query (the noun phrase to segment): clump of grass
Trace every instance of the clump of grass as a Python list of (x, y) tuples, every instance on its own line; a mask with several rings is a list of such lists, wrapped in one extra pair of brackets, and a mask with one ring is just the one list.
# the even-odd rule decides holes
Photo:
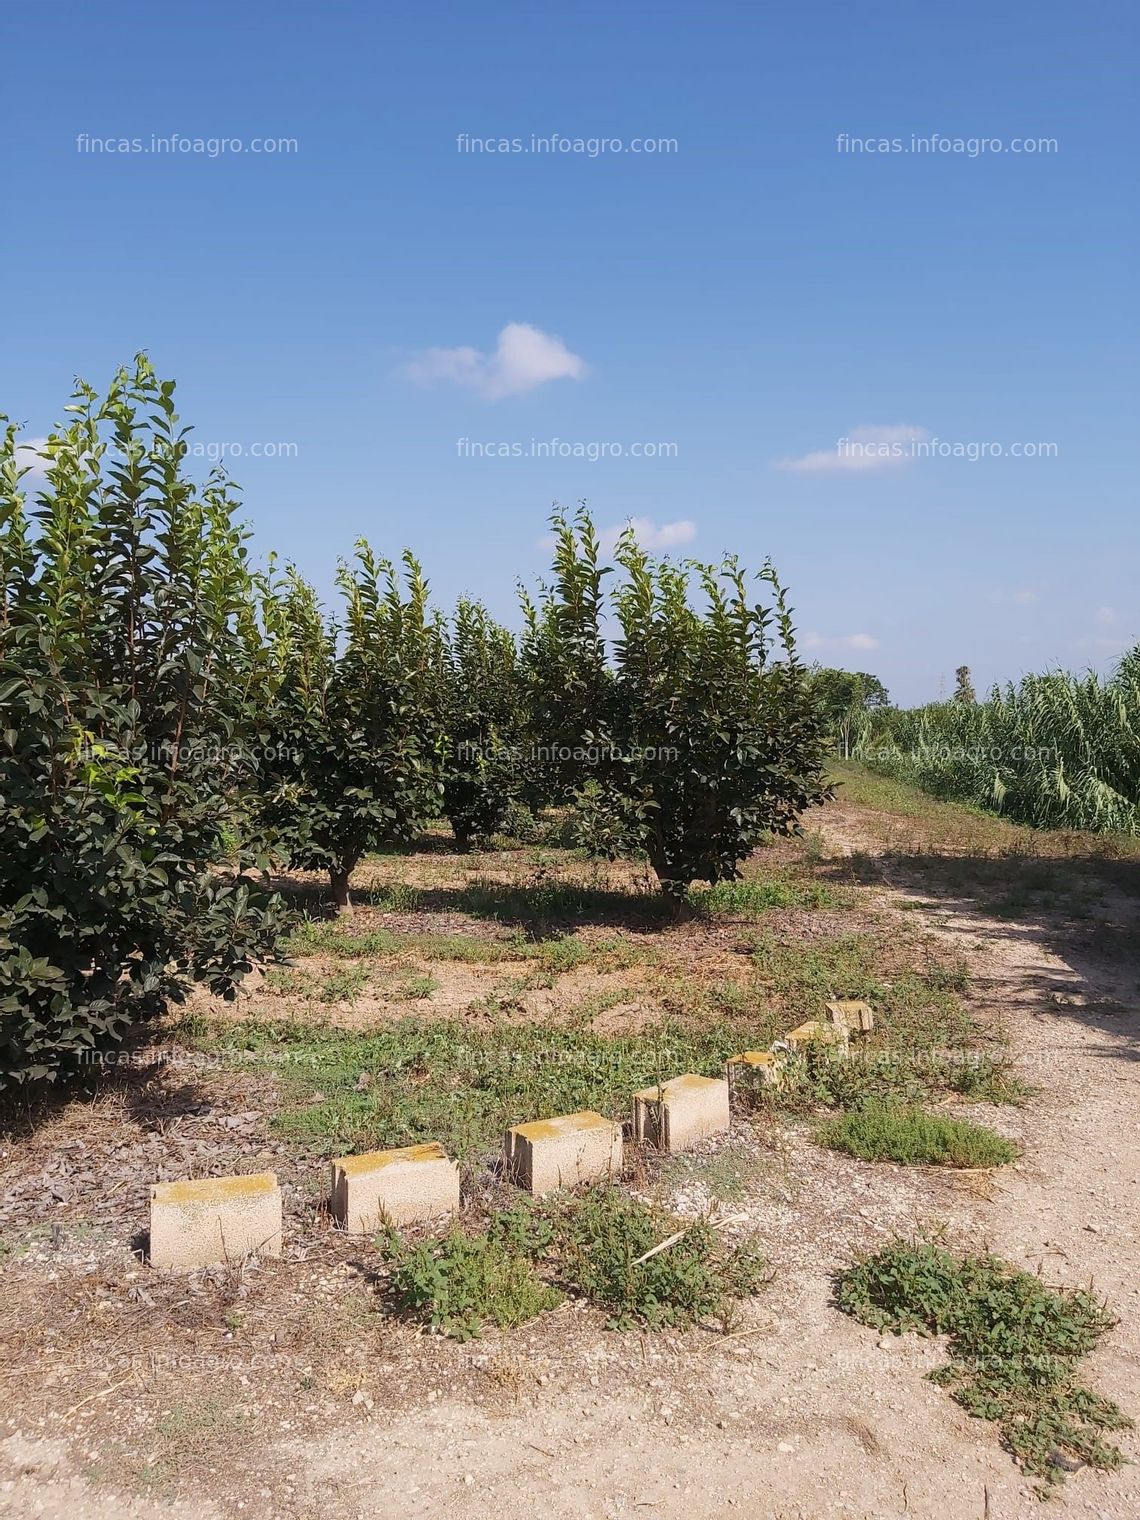
[[(609, 1328), (626, 1329), (641, 1323), (652, 1329), (688, 1328), (710, 1317), (723, 1317), (728, 1301), (754, 1295), (767, 1279), (764, 1263), (752, 1241), (727, 1249), (711, 1226), (701, 1219), (686, 1226), (664, 1211), (611, 1188), (589, 1191), (565, 1202), (555, 1219), (555, 1233), (559, 1251), (559, 1276), (566, 1285), (610, 1312)], [(665, 1249), (653, 1250), (670, 1240)]]
[(773, 908), (822, 909), (848, 907), (852, 900), (851, 895), (826, 882), (785, 873), (758, 879), (744, 879), (720, 882), (709, 888), (692, 891), (689, 899), (697, 909), (715, 916), (729, 915), (746, 918), (757, 918)]
[(445, 1237), (409, 1245), (392, 1231), (383, 1242), (394, 1308), (456, 1339), (470, 1339), (489, 1323), (510, 1329), (561, 1303), (563, 1289), (594, 1302), (609, 1313), (608, 1328), (688, 1328), (711, 1317), (724, 1322), (733, 1302), (756, 1293), (767, 1280), (764, 1263), (752, 1241), (728, 1248), (705, 1220), (684, 1224), (669, 1213), (628, 1196), (616, 1188), (593, 1189), (541, 1206), (523, 1204), (492, 1216), (485, 1231), (473, 1235), (454, 1225)]
[(393, 990), (392, 995), (401, 1000), (413, 1001), (426, 1000), (439, 986), (438, 980), (429, 973), (409, 973), (402, 977)]
[(652, 958), (652, 949), (615, 935), (588, 943), (575, 934), (555, 934), (539, 939), (528, 938), (522, 929), (494, 936), (435, 933), (403, 933), (385, 929), (353, 932), (333, 921), (309, 920), (298, 927), (289, 940), (288, 953), (295, 956), (319, 955), (348, 959), (367, 957), (451, 961), (476, 964), (537, 962), (541, 969), (557, 975), (591, 961), (617, 970)]
[(990, 1256), (967, 1256), (959, 1260), (934, 1243), (899, 1241), (857, 1262), (839, 1278), (837, 1298), (841, 1309), (875, 1329), (948, 1336), (950, 1363), (930, 1374), (969, 1414), (996, 1422), (1003, 1444), (1029, 1472), (1044, 1480), (1043, 1491), (1064, 1480), (1065, 1464), (1084, 1463), (1103, 1470), (1116, 1469), (1124, 1460), (1117, 1447), (1103, 1439), (1103, 1432), (1131, 1428), (1132, 1421), (1110, 1400), (1077, 1382), (1077, 1364), (1115, 1323), (1102, 1304), (1085, 1291), (1054, 1291), (1035, 1277)]
[(489, 1323), (501, 1329), (514, 1328), (561, 1303), (561, 1293), (540, 1278), (529, 1256), (496, 1233), (469, 1234), (455, 1225), (444, 1238), (409, 1245), (392, 1233), (384, 1243), (391, 1293), (395, 1308), (460, 1341), (474, 1338)]
[(991, 1129), (912, 1106), (871, 1099), (860, 1106), (826, 1121), (817, 1132), (819, 1143), (866, 1161), (891, 1161), (906, 1165), (937, 1165), (960, 1168), (980, 1168), (1001, 1165), (1017, 1159), (1019, 1147)]
[(354, 1002), (364, 990), (369, 980), (369, 971), (366, 965), (353, 964), (331, 973), (326, 978), (320, 992), (321, 1001), (328, 1003), (345, 1001)]

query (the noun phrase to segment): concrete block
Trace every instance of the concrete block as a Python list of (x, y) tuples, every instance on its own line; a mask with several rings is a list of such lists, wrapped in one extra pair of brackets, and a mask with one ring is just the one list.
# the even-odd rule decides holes
[(875, 1027), (872, 1006), (864, 1000), (844, 999), (827, 1002), (826, 1009), (831, 1023), (836, 1027), (849, 1033), (868, 1034)]
[(728, 1059), (725, 1070), (731, 1094), (759, 1088), (776, 1088), (782, 1083), (786, 1058), (783, 1054), (765, 1050), (744, 1051)]
[(847, 1045), (847, 1031), (831, 1024), (818, 1021), (808, 1021), (788, 1033), (784, 1038), (784, 1043), (794, 1050), (798, 1050), (815, 1045)]
[(279, 1258), (282, 1244), (282, 1200), (275, 1173), (171, 1182), (152, 1185), (150, 1207), (150, 1260), (152, 1267), (184, 1271), (237, 1260), (255, 1254)]
[(693, 1074), (687, 1074), (634, 1094), (634, 1134), (637, 1139), (668, 1152), (676, 1152), (690, 1147), (709, 1135), (728, 1130), (730, 1121), (729, 1086), (726, 1078), (709, 1078)]
[(457, 1212), (459, 1205), (459, 1171), (438, 1143), (425, 1144), (338, 1158), (331, 1161), (331, 1212), (348, 1232), (356, 1234), (371, 1234), (388, 1224), (400, 1226)]
[(622, 1131), (620, 1125), (591, 1110), (517, 1125), (508, 1130), (504, 1138), (504, 1157), (507, 1170), (520, 1186), (537, 1195), (562, 1187), (618, 1177), (622, 1166)]

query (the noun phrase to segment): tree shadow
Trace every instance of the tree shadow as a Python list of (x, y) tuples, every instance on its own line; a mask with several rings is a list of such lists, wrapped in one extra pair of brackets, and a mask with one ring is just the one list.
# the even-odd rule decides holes
[[(1140, 859), (1085, 856), (933, 854), (890, 851), (874, 857), (852, 857), (861, 880), (884, 882), (925, 900), (944, 934), (962, 939), (964, 948), (988, 928), (978, 918), (995, 920), (1005, 940), (1024, 949), (1024, 962), (1007, 975), (975, 976), (971, 981), (976, 992), (996, 1005), (1039, 1019), (1067, 1019), (1104, 1034), (1106, 1041), (1093, 1052), (1109, 1059), (1140, 1061)], [(1042, 952), (1062, 963), (1055, 967), (1040, 964)]]

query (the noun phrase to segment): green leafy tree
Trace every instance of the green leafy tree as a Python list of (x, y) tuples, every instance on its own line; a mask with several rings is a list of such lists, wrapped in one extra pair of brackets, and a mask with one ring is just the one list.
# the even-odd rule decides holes
[(443, 809), (463, 850), (474, 840), (485, 841), (502, 828), (523, 790), (526, 758), (523, 695), (515, 639), (509, 630), (495, 622), (481, 603), (461, 597), (446, 636), (443, 709), (448, 748), (443, 787)]
[(275, 758), (266, 775), (260, 823), (267, 840), (296, 866), (329, 872), (332, 899), (341, 912), (351, 913), (350, 875), (371, 847), (412, 840), (425, 817), (437, 814), (441, 796), (443, 648), (441, 630), (428, 613), (428, 587), (412, 554), (403, 555), (403, 575), (360, 540), (354, 564), (341, 563), (337, 579), (344, 603), (344, 626), (325, 620), (315, 592), (292, 567), (281, 578), (271, 572), (263, 588), (263, 620), (274, 659), (273, 695), (267, 725), (267, 751)]
[[(732, 557), (714, 565), (679, 564), (651, 559), (627, 529), (614, 556), (625, 578), (606, 596), (597, 538), (584, 509), (573, 523), (556, 514), (555, 579), (527, 609), (526, 639), (532, 664), (565, 678), (546, 687), (544, 716), (581, 788), (590, 778), (593, 810), (603, 801), (610, 818), (610, 853), (622, 845), (644, 850), (666, 893), (680, 902), (693, 880), (715, 881), (738, 876), (740, 864), (766, 834), (794, 831), (801, 811), (829, 795), (823, 772), (827, 736), (806, 669), (796, 658), (793, 626), (784, 591), (769, 563), (756, 578), (770, 589), (769, 603), (752, 599), (746, 573)], [(606, 662), (601, 619), (608, 606), (616, 630), (612, 664)], [(701, 605), (695, 606), (690, 594), (694, 579)]]
[(870, 731), (875, 713), (889, 706), (889, 694), (881, 680), (872, 674), (816, 666), (812, 667), (810, 673), (811, 690), (822, 708), (829, 732), (842, 758), (850, 758), (853, 748)]
[(256, 774), (254, 719), (266, 670), (266, 651), (254, 622), (252, 581), (229, 487), (217, 472), (201, 490), (182, 475), (185, 433), (174, 410), (174, 382), (159, 381), (143, 356), (116, 375), (105, 398), (79, 382), (68, 426), (55, 431), (43, 447), (43, 485), (29, 509), (16, 428), (6, 427), (0, 447), (0, 549), (4, 583), (0, 631), (0, 1086), (50, 1077), (121, 1039), (135, 1021), (159, 1009), (197, 980), (226, 995), (255, 961), (269, 955), (282, 925), (280, 903), (257, 890), (245, 876), (211, 868), (243, 834), (247, 799)]

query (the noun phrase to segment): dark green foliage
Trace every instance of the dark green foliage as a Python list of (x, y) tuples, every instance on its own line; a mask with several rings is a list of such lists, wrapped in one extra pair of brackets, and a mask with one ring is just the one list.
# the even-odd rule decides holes
[(209, 871), (210, 863), (233, 853), (257, 766), (255, 717), (266, 657), (253, 620), (254, 597), (242, 532), (233, 524), (234, 502), (220, 474), (200, 490), (181, 474), (184, 446), (169, 382), (159, 382), (143, 357), (118, 373), (103, 401), (87, 384), (77, 386), (70, 425), (50, 436), (44, 480), (34, 510), (28, 511), (14, 427), (7, 430), (0, 453), (0, 545), (4, 574), (0, 649), (0, 1084), (54, 1077), (64, 1064), (87, 1059), (196, 979), (227, 995), (252, 962), (269, 954), (280, 925), (280, 908), (243, 877)]
[(529, 816), (520, 803), (527, 777), (523, 689), (513, 634), (493, 621), (480, 603), (461, 598), (446, 634), (443, 704), (443, 719), (447, 738), (442, 805), (461, 849), (473, 841), (485, 843), (520, 815)]
[[(744, 571), (733, 558), (716, 565), (680, 565), (650, 559), (627, 530), (614, 556), (625, 577), (607, 599), (618, 630), (612, 666), (606, 662), (602, 629), (607, 575), (591, 520), (583, 510), (574, 523), (556, 514), (554, 579), (535, 604), (526, 598), (523, 653), (536, 729), (564, 799), (595, 783), (584, 799), (597, 850), (608, 855), (643, 850), (667, 893), (679, 902), (694, 879), (715, 882), (736, 877), (740, 863), (766, 834), (793, 832), (802, 810), (829, 795), (823, 776), (825, 729), (806, 671), (796, 658), (793, 627), (784, 592), (769, 564), (758, 575), (772, 591), (772, 607), (751, 600)], [(690, 603), (690, 570), (702, 603), (700, 611)]]
[(684, 1222), (613, 1187), (586, 1192), (565, 1202), (554, 1217), (559, 1254), (559, 1281), (611, 1312), (610, 1328), (627, 1329), (640, 1323), (652, 1329), (688, 1328), (712, 1316), (723, 1315), (728, 1301), (754, 1295), (767, 1280), (764, 1263), (751, 1240), (729, 1249), (706, 1221)]
[(274, 694), (265, 720), (274, 764), (264, 769), (261, 825), (272, 847), (297, 866), (328, 871), (335, 904), (350, 911), (349, 883), (352, 871), (369, 848), (413, 839), (423, 819), (439, 811), (443, 744), (441, 724), (442, 635), (428, 614), (427, 587), (415, 558), (405, 552), (403, 582), (395, 567), (360, 541), (354, 565), (342, 563), (339, 572), (345, 619), (343, 628), (325, 622), (315, 592), (293, 568), (264, 584), (263, 615), (274, 658)]
[(412, 1245), (391, 1234), (384, 1244), (394, 1308), (460, 1341), (476, 1337), (487, 1322), (499, 1328), (513, 1328), (560, 1303), (561, 1295), (538, 1276), (529, 1257), (501, 1233), (470, 1234), (455, 1225), (442, 1240), (428, 1240)]
[(484, 1232), (472, 1234), (455, 1225), (444, 1238), (410, 1245), (391, 1233), (383, 1244), (395, 1308), (456, 1338), (470, 1339), (488, 1322), (503, 1328), (513, 1327), (562, 1302), (563, 1290), (591, 1301), (610, 1314), (609, 1328), (687, 1329), (711, 1317), (724, 1319), (732, 1302), (755, 1294), (769, 1280), (762, 1260), (752, 1240), (728, 1248), (707, 1221), (685, 1222), (612, 1188), (600, 1188), (540, 1204), (523, 1203), (492, 1216)]
[(824, 1123), (817, 1133), (821, 1144), (868, 1161), (891, 1161), (906, 1165), (941, 1165), (960, 1168), (990, 1167), (1014, 1161), (1019, 1153), (1017, 1146), (990, 1129), (913, 1106), (868, 1098), (851, 1110)]
[(1115, 1321), (1087, 1291), (1051, 1291), (1036, 1278), (990, 1256), (968, 1256), (960, 1260), (931, 1242), (898, 1242), (858, 1262), (839, 1278), (838, 1301), (844, 1310), (874, 1329), (948, 1336), (951, 1363), (931, 1374), (972, 1415), (997, 1422), (1004, 1446), (1032, 1473), (1050, 1483), (1064, 1481), (1064, 1462), (1082, 1462), (1106, 1470), (1118, 1467), (1124, 1458), (1100, 1433), (1130, 1428), (1132, 1423), (1113, 1402), (1083, 1387), (1076, 1379), (1078, 1360), (1091, 1351)]

